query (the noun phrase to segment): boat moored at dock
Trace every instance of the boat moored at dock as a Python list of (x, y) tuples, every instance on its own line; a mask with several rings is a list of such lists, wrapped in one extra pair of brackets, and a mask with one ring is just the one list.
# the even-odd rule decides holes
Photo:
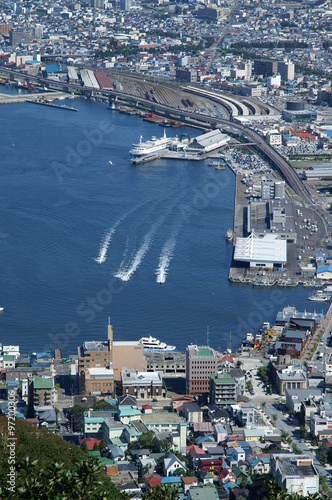
[(132, 159), (145, 157), (146, 156), (153, 155), (168, 148), (172, 144), (172, 140), (166, 137), (166, 132), (164, 129), (164, 133), (163, 138), (157, 139), (154, 135), (151, 140), (144, 142), (142, 136), (140, 136), (140, 142), (137, 144), (133, 144), (129, 152)]
[(151, 336), (147, 337), (142, 337), (139, 341), (139, 343), (143, 345), (145, 351), (150, 352), (160, 352), (169, 351), (173, 351), (177, 348), (173, 345), (168, 345)]
[(318, 291), (309, 295), (308, 300), (313, 302), (317, 302), (324, 303), (330, 302), (331, 299), (329, 294), (322, 291), (323, 290), (318, 290)]

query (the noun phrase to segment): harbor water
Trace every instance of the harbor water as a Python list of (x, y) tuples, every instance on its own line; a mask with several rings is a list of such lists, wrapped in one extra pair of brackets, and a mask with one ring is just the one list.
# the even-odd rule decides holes
[[(106, 339), (108, 318), (113, 326), (115, 340), (134, 340), (150, 334), (182, 351), (188, 343), (206, 343), (206, 333), (208, 328), (210, 346), (224, 350), (229, 347), (230, 336), (233, 350), (239, 346), (247, 331), (257, 332), (264, 321), (273, 321), (278, 311), (289, 304), (301, 310), (320, 311), (327, 306), (308, 303), (308, 289), (298, 288), (257, 287), (229, 283), (228, 276), (233, 246), (225, 241), (225, 233), (233, 224), (235, 176), (229, 169), (217, 171), (206, 162), (160, 160), (137, 166), (130, 165), (128, 153), (133, 143), (163, 134), (163, 128), (146, 122), (137, 116), (128, 116), (107, 109), (102, 103), (76, 99), (59, 102), (78, 109), (78, 114), (27, 103), (1, 106), (0, 183), (1, 208), (0, 237), (1, 272), (0, 303), (6, 310), (0, 314), (0, 343), (21, 345), (21, 352), (41, 351), (61, 347), (65, 355), (77, 352), (77, 346), (85, 340)], [(185, 132), (192, 136), (200, 134), (200, 130), (167, 128), (167, 135), (173, 136)]]

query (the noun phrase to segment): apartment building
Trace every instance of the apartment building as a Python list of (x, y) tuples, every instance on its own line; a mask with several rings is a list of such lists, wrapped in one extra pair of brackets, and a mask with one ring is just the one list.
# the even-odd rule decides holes
[(229, 373), (225, 372), (218, 372), (210, 376), (210, 403), (219, 406), (227, 406), (233, 404), (235, 404), (237, 400), (236, 395), (236, 381)]

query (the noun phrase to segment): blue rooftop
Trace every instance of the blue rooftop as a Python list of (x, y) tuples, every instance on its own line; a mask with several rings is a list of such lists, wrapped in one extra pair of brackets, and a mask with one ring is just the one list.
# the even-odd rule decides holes
[(180, 484), (181, 482), (181, 478), (177, 476), (170, 476), (166, 477), (163, 477), (161, 480), (161, 484)]

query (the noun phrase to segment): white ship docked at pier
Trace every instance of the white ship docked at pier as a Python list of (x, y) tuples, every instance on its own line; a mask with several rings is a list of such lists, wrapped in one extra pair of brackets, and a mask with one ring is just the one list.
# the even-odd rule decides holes
[(166, 137), (166, 132), (164, 129), (164, 134), (162, 138), (158, 139), (154, 136), (152, 136), (151, 140), (144, 142), (142, 136), (140, 136), (140, 142), (137, 144), (133, 144), (129, 152), (132, 159), (133, 158), (141, 158), (149, 155), (153, 155), (170, 147), (172, 143), (172, 139)]
[(144, 350), (150, 352), (158, 352), (173, 351), (177, 348), (173, 345), (168, 345), (151, 336), (147, 337), (142, 337), (138, 342), (144, 346)]

